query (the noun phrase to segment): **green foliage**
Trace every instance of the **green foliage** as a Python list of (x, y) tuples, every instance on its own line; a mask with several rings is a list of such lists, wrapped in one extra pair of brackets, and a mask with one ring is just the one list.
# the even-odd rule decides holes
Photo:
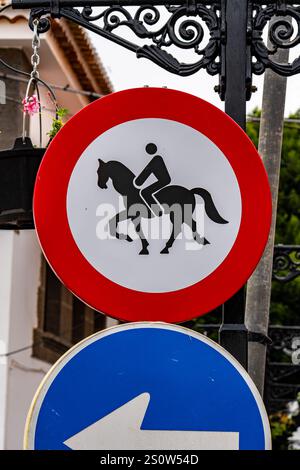
[(52, 119), (52, 126), (50, 130), (47, 134), (50, 138), (51, 139), (55, 138), (54, 137), (62, 127), (64, 123), (63, 122), (63, 118), (68, 114), (68, 110), (65, 108), (57, 108), (55, 118)]
[(286, 450), (287, 448), (288, 437), (290, 437), (295, 430), (296, 430), (297, 426), (294, 420), (290, 416), (282, 412), (280, 412), (273, 415), (269, 416), (272, 438), (272, 450)]
[[(285, 123), (283, 139), (282, 154), (277, 214), (275, 243), (279, 244), (300, 245), (300, 125), (297, 123)], [(272, 324), (295, 325), (300, 325), (300, 276), (294, 280), (284, 284), (274, 280), (272, 287), (272, 291), (270, 313), (270, 321)], [(288, 439), (297, 427), (294, 420), (285, 412), (279, 412), (269, 417), (270, 421), (272, 436), (272, 444), (274, 450), (286, 450), (288, 446)], [(247, 123), (247, 133), (256, 146), (258, 145), (259, 129), (259, 122), (253, 122)], [(300, 108), (297, 112), (289, 116), (292, 119), (300, 119)], [(288, 360), (282, 353), (275, 359), (280, 362)], [(260, 111), (256, 109), (250, 114), (255, 117), (260, 117)]]
[[(278, 201), (278, 206), (275, 243), (279, 244), (300, 245), (300, 123), (285, 123), (282, 150), (282, 155)], [(294, 280), (285, 284), (274, 281), (272, 287), (272, 294), (270, 316), (271, 324), (300, 325), (300, 277)], [(247, 127), (247, 133), (256, 146), (258, 145), (259, 129), (259, 122), (248, 122)], [(300, 109), (288, 117), (292, 119), (300, 119)], [(260, 117), (260, 110), (255, 108), (250, 116)]]
[[(256, 147), (258, 147), (259, 127), (259, 123), (255, 121), (256, 122), (251, 122), (251, 121), (247, 123), (247, 133), (250, 138), (253, 142)], [(258, 108), (254, 108), (254, 109), (251, 113), (251, 117), (258, 118), (260, 118), (261, 114), (261, 112)]]

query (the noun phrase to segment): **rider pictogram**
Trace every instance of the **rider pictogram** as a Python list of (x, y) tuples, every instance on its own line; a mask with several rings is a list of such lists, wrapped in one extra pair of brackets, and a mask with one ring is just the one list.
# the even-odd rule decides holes
[(156, 197), (155, 199), (155, 193), (171, 183), (171, 178), (167, 168), (163, 159), (160, 155), (156, 154), (157, 150), (157, 146), (153, 143), (148, 143), (145, 149), (147, 153), (154, 156), (138, 176), (135, 178), (134, 183), (139, 189), (149, 178), (152, 175), (158, 180), (153, 183), (145, 188), (140, 189), (140, 195), (146, 204), (153, 213), (158, 216), (162, 214), (162, 209)]

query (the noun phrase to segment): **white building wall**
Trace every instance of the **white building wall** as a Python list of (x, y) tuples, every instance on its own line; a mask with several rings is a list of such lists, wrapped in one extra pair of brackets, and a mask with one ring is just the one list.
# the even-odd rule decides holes
[[(38, 290), (40, 282), (41, 258), (41, 250), (34, 230), (13, 231), (9, 230), (0, 230), (0, 449), (22, 449), (25, 421), (32, 399), (39, 384), (51, 365), (32, 357), (33, 330), (37, 325), (37, 310)], [(30, 122), (30, 135), (34, 144), (39, 146), (39, 137), (38, 116), (34, 116)], [(51, 114), (43, 113), (43, 145), (47, 144), (48, 138), (46, 134), (49, 130), (51, 125)], [(48, 95), (41, 89), (42, 103), (46, 102)]]
[(5, 443), (6, 416), (7, 396), (7, 359), (6, 355), (8, 346), (9, 330), (9, 316), (10, 304), (11, 282), (13, 244), (12, 242), (13, 238), (9, 232), (0, 231), (0, 449), (4, 449)]
[(30, 403), (37, 387), (50, 365), (31, 357), (32, 352), (33, 330), (37, 321), (37, 292), (39, 285), (40, 275), (41, 253), (34, 230), (20, 231), (21, 232), (0, 230), (0, 339), (1, 349), (0, 378), (1, 384), (0, 391), (1, 395), (0, 402), (0, 445), (2, 449), (21, 449), (25, 422)]

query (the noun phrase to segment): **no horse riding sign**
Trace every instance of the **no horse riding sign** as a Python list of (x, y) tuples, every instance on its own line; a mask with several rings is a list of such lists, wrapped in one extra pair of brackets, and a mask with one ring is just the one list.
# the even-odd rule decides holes
[(271, 199), (266, 173), (256, 149), (242, 130), (223, 112), (206, 102), (189, 94), (167, 89), (141, 88), (114, 93), (92, 103), (68, 121), (49, 146), (38, 172), (34, 196), (34, 215), (37, 232), (44, 253), (56, 274), (71, 291), (90, 306), (111, 316), (127, 321), (156, 320), (179, 323), (210, 311), (231, 297), (246, 281), (259, 261), (268, 237), (271, 217)]

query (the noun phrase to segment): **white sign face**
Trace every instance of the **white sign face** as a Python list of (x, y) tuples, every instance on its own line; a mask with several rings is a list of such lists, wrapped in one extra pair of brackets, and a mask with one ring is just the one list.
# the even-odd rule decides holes
[[(105, 132), (97, 138), (87, 147), (78, 160), (73, 170), (69, 183), (67, 194), (67, 216), (71, 232), (81, 253), (95, 269), (110, 280), (120, 285), (137, 291), (154, 293), (175, 291), (193, 285), (210, 275), (225, 259), (235, 242), (240, 227), (242, 207), (239, 187), (236, 176), (226, 157), (216, 145), (204, 135), (190, 126), (172, 120), (153, 118), (128, 121), (116, 126)], [(109, 222), (118, 213), (122, 213), (126, 205), (120, 190), (121, 167), (117, 166), (117, 171), (109, 162), (117, 162), (123, 165), (137, 177), (156, 154), (162, 158), (170, 176), (170, 185), (175, 186), (179, 205), (186, 201), (188, 207), (191, 196), (196, 202), (193, 218), (197, 225), (198, 239), (194, 241), (191, 223), (184, 223), (168, 253), (163, 251), (171, 233), (170, 214), (142, 218), (141, 227), (148, 244), (145, 255), (141, 254), (141, 242), (133, 223), (127, 219), (118, 224), (118, 232), (132, 238), (132, 242), (114, 237)], [(211, 201), (221, 221), (211, 216)], [(98, 184), (98, 170), (104, 184), (102, 189)], [(147, 185), (151, 184), (155, 179), (148, 178)], [(165, 201), (169, 200), (165, 187)], [(201, 188), (198, 196), (196, 188)], [(107, 178), (102, 177), (106, 171)], [(206, 200), (209, 193), (210, 201)], [(205, 239), (205, 245), (200, 241)]]

